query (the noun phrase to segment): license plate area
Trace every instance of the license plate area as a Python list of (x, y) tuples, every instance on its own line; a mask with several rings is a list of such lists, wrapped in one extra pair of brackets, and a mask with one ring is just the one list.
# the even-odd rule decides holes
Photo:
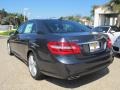
[(90, 52), (94, 52), (100, 50), (100, 43), (97, 41), (93, 42), (90, 42), (89, 45)]

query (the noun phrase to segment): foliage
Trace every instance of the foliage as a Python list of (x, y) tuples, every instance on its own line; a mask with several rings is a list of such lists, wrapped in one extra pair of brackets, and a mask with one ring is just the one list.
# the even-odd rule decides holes
[(120, 0), (111, 0), (110, 3), (120, 4)]
[(60, 17), (60, 19), (69, 20), (73, 21), (80, 22), (80, 18), (77, 16), (69, 16), (65, 17)]
[(91, 13), (91, 17), (95, 16), (94, 15), (94, 10), (98, 7), (100, 7), (98, 5), (94, 5), (92, 8)]
[(13, 33), (17, 30), (10, 30), (8, 31), (0, 32), (0, 35), (7, 36), (9, 36), (11, 32), (12, 33)]
[[(24, 22), (24, 16), (22, 14), (16, 13), (9, 13), (6, 11), (4, 10), (6, 9), (2, 9), (1, 11), (0, 9), (0, 24), (5, 25), (13, 25), (17, 27), (18, 26), (23, 22)], [(26, 17), (26, 19), (27, 19), (27, 18)]]
[(87, 20), (91, 22), (92, 20), (93, 19), (89, 16), (85, 16), (83, 17), (79, 15), (75, 15), (77, 16), (72, 16), (60, 17), (60, 19), (73, 21), (78, 22), (82, 24), (85, 24), (84, 20)]
[(6, 17), (8, 13), (4, 10), (6, 9), (2, 9), (1, 11), (0, 9), (0, 14), (2, 14), (2, 17)]
[(84, 16), (86, 17), (82, 17), (89, 21), (93, 20), (92, 19), (92, 18), (88, 16)]

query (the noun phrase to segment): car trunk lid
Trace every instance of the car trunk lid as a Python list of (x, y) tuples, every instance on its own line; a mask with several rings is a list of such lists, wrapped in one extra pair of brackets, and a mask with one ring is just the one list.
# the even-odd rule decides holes
[(56, 34), (57, 35), (61, 36), (62, 38), (63, 39), (64, 39), (69, 42), (73, 42), (77, 44), (81, 49), (82, 54), (80, 54), (80, 56), (83, 55), (85, 56), (88, 55), (102, 52), (103, 51), (106, 49), (106, 43), (107, 37), (105, 35), (91, 32), (85, 32), (83, 33), (70, 33)]

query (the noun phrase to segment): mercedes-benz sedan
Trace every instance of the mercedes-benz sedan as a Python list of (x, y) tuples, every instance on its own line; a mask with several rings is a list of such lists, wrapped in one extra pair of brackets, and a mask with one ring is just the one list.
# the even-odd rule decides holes
[(35, 79), (42, 79), (44, 75), (46, 75), (62, 79), (67, 79), (69, 80), (77, 78), (81, 76), (89, 74), (108, 67), (113, 60), (113, 55), (111, 51), (111, 46), (112, 48), (111, 41), (107, 35), (93, 33), (86, 27), (78, 23), (70, 21), (64, 20), (55, 20), (51, 19), (49, 20), (32, 20), (28, 21), (21, 25), (15, 33), (10, 36), (7, 42), (8, 51), (10, 55), (14, 54), (15, 55), (27, 63), (31, 76)]

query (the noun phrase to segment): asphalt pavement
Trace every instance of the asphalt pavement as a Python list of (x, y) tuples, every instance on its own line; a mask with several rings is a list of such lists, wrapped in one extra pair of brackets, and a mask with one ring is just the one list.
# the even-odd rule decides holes
[(120, 56), (117, 56), (114, 60), (114, 61), (108, 68), (92, 74), (82, 77), (76, 80), (69, 81), (65, 80), (62, 80), (50, 77), (45, 77), (45, 79), (41, 80), (35, 80), (31, 77), (29, 73), (28, 68), (21, 60), (14, 56), (9, 56), (7, 52), (6, 43), (6, 38), (0, 37), (0, 90), (120, 90)]

